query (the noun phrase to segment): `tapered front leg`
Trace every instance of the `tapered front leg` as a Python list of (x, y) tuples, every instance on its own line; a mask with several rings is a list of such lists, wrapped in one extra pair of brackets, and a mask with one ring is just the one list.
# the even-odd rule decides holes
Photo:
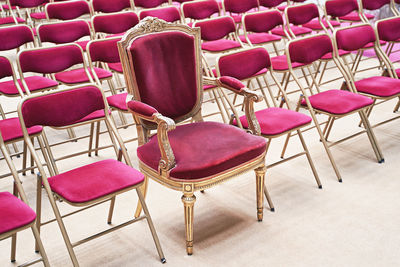
[(257, 206), (257, 215), (258, 221), (262, 221), (263, 219), (263, 200), (264, 184), (264, 180), (266, 169), (265, 165), (258, 167), (256, 170), (255, 168), (256, 178), (256, 186)]
[(196, 198), (193, 192), (184, 192), (184, 194), (181, 199), (184, 205), (185, 224), (186, 230), (185, 232), (186, 236), (186, 248), (188, 256), (193, 254), (193, 226), (194, 216), (193, 218), (194, 212), (194, 204), (196, 200)]

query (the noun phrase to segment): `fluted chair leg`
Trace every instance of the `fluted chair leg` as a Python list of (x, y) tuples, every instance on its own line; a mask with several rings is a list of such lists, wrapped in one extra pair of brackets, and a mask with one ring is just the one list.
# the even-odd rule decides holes
[(181, 199), (184, 205), (185, 224), (186, 230), (185, 232), (186, 236), (186, 248), (188, 256), (193, 254), (193, 225), (194, 205), (196, 201), (196, 198), (193, 192), (184, 192), (184, 194)]

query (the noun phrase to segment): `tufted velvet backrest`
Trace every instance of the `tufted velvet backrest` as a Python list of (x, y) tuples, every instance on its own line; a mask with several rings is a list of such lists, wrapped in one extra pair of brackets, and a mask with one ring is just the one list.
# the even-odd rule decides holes
[(391, 0), (362, 0), (362, 5), (364, 9), (371, 10), (375, 10), (379, 9), (385, 5), (388, 4), (390, 4)]
[(261, 6), (272, 8), (277, 6), (284, 2), (288, 2), (285, 0), (259, 0), (260, 7)]
[(217, 14), (219, 11), (219, 7), (218, 3), (214, 0), (205, 0), (201, 1), (198, 1), (188, 2), (182, 5), (182, 9), (184, 17), (198, 20), (201, 19), (205, 19), (210, 17), (214, 14)]
[(197, 75), (202, 75), (197, 73), (196, 62), (196, 58), (195, 41), (194, 37), (179, 31), (167, 31), (145, 35), (138, 38), (133, 41), (129, 49), (129, 58), (130, 64), (133, 69), (140, 101), (153, 107), (165, 116), (176, 119), (185, 115), (192, 111), (196, 104), (199, 97), (197, 85)]
[(114, 63), (120, 62), (120, 58), (118, 50), (118, 44), (117, 46), (118, 41), (122, 38), (106, 38), (108, 39), (103, 39), (92, 41), (89, 43), (88, 47), (88, 51), (90, 55), (90, 59), (94, 62), (99, 61), (99, 62)]
[(218, 67), (221, 76), (229, 76), (241, 80), (249, 78), (260, 71), (271, 66), (270, 58), (268, 53), (266, 49), (261, 47), (253, 48), (254, 49), (244, 50), (239, 52), (235, 52), (231, 54), (221, 56), (218, 61)]
[(289, 43), (288, 49), (290, 57), (291, 62), (293, 63), (295, 62), (305, 64), (310, 64), (322, 58), (324, 55), (333, 51), (333, 48), (331, 40), (329, 36), (324, 34), (325, 35), (318, 35), (294, 40)]
[(245, 15), (244, 18), (244, 22), (246, 29), (246, 31), (255, 32), (267, 32), (271, 30), (280, 25), (283, 25), (283, 20), (282, 16), (280, 12), (276, 10), (272, 10), (274, 11), (265, 11), (254, 13), (250, 13)]
[(239, 0), (223, 0), (225, 11), (233, 13), (244, 13), (250, 10), (258, 7), (258, 1), (256, 0), (245, 0), (247, 1)]
[(168, 0), (134, 0), (134, 4), (136, 7), (147, 8), (152, 8), (157, 7), (165, 3), (168, 3)]
[(23, 45), (34, 41), (34, 37), (32, 31), (30, 27), (25, 25), (16, 25), (18, 26), (2, 27), (0, 29), (0, 51), (4, 51), (18, 48)]
[(26, 127), (31, 127), (36, 125), (57, 127), (61, 127), (71, 125), (95, 111), (104, 109), (105, 107), (102, 93), (99, 88), (92, 86), (88, 86), (44, 95), (38, 95), (22, 102), (21, 109), (22, 118)]
[(387, 20), (379, 21), (377, 24), (377, 29), (380, 41), (381, 40), (390, 42), (391, 41), (397, 41), (400, 37), (400, 17), (395, 17)]
[(51, 19), (68, 20), (75, 19), (87, 14), (91, 14), (90, 9), (90, 7), (87, 1), (83, 0), (75, 0), (77, 1), (56, 2), (47, 4), (45, 9), (48, 16)]
[(221, 39), (225, 37), (231, 33), (235, 32), (235, 24), (232, 18), (230, 17), (217, 17), (219, 18), (214, 18), (197, 22), (194, 24), (196, 27), (200, 27), (201, 31), (201, 37), (203, 40), (210, 41)]
[(355, 51), (362, 48), (366, 45), (372, 42), (375, 42), (376, 39), (374, 31), (371, 25), (361, 24), (363, 25), (359, 25), (352, 27), (343, 29), (339, 29), (335, 31), (336, 42), (338, 49), (349, 51)]
[(310, 3), (311, 4), (307, 4), (296, 6), (290, 6), (286, 9), (288, 20), (288, 22), (293, 24), (296, 25), (301, 25), (307, 23), (313, 19), (319, 17), (319, 11), (317, 5)]
[(0, 56), (0, 79), (7, 77), (9, 77), (13, 75), (12, 67), (10, 61), (6, 57)]
[(325, 3), (325, 7), (327, 14), (328, 15), (334, 17), (339, 17), (344, 16), (354, 11), (357, 11), (359, 7), (358, 6), (357, 0), (330, 0)]
[(105, 14), (93, 16), (92, 25), (96, 33), (99, 32), (109, 34), (116, 34), (125, 32), (139, 23), (139, 19), (135, 12), (119, 12), (121, 13)]
[(127, 8), (131, 8), (131, 4), (130, 0), (112, 0), (112, 2), (109, 1), (111, 0), (92, 0), (92, 5), (95, 12), (112, 13), (121, 11)]
[(55, 46), (51, 47), (39, 48), (30, 50), (26, 50), (19, 53), (18, 57), (18, 61), (21, 68), (22, 72), (33, 72), (45, 74), (56, 73), (67, 69), (77, 64), (81, 64), (84, 60), (81, 48), (77, 45), (73, 44), (69, 44), (67, 45)]
[(86, 21), (82, 20), (77, 20), (73, 21), (66, 21), (48, 24), (43, 24), (38, 27), (38, 34), (40, 39), (42, 43), (44, 42), (48, 42), (56, 44), (61, 44), (65, 43), (74, 42), (85, 36), (90, 36), (90, 29), (89, 25)]

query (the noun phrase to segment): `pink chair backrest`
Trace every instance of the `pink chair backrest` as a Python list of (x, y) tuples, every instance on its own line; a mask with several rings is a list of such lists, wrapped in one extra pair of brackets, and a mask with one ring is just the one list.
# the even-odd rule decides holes
[(11, 7), (12, 6), (17, 6), (23, 8), (29, 8), (38, 7), (45, 3), (47, 3), (50, 1), (48, 0), (10, 0)]
[(325, 55), (333, 51), (332, 41), (328, 35), (315, 35), (317, 36), (308, 37), (290, 41), (288, 49), (290, 57), (292, 63), (310, 64), (320, 59)]
[(173, 22), (178, 21), (181, 19), (179, 10), (174, 6), (170, 6), (166, 7), (162, 7), (154, 9), (145, 10), (141, 11), (139, 15), (141, 20), (148, 16), (155, 17), (162, 19), (168, 22)]
[(230, 76), (236, 78), (240, 80), (246, 79), (251, 77), (260, 71), (271, 66), (270, 58), (268, 53), (265, 48), (259, 47), (254, 49), (246, 50), (227, 55), (221, 57), (218, 62), (218, 66), (221, 76)]
[(44, 42), (48, 42), (56, 44), (62, 44), (67, 43), (74, 42), (85, 36), (90, 36), (90, 29), (89, 25), (86, 21), (82, 20), (76, 20), (74, 21), (66, 21), (48, 24), (43, 24), (39, 26), (38, 30), (38, 34), (40, 39), (42, 43)]
[(259, 2), (260, 6), (269, 7), (267, 8), (272, 8), (277, 6), (281, 4), (281, 3), (288, 2), (285, 0), (259, 0)]
[(246, 28), (246, 31), (255, 32), (267, 32), (276, 27), (280, 25), (283, 25), (283, 20), (282, 16), (280, 12), (276, 10), (272, 10), (274, 11), (265, 11), (254, 13), (250, 13), (245, 15), (244, 19), (244, 23)]
[(330, 0), (325, 3), (325, 7), (327, 14), (328, 15), (334, 17), (339, 17), (344, 16), (354, 11), (357, 11), (359, 7), (357, 1), (358, 0)]
[(286, 12), (287, 12), (288, 22), (293, 24), (296, 25), (301, 25), (307, 23), (313, 19), (319, 17), (319, 12), (318, 8), (316, 4), (311, 3), (309, 4), (302, 5), (296, 6), (291, 6), (287, 7)]
[(186, 18), (197, 19), (195, 20), (205, 19), (210, 17), (214, 14), (217, 14), (219, 11), (219, 7), (218, 3), (214, 0), (206, 0), (202, 1), (196, 1), (185, 3), (182, 7), (184, 17)]
[(155, 108), (162, 114), (173, 119), (176, 119), (185, 115), (192, 111), (196, 104), (199, 97), (196, 81), (197, 75), (202, 75), (196, 71), (195, 41), (194, 37), (182, 32), (174, 31), (146, 35), (134, 40), (129, 50), (130, 63), (134, 70), (140, 98), (140, 101)]
[(294, 3), (302, 3), (306, 1), (307, 0), (290, 0)]
[(222, 39), (231, 33), (235, 32), (235, 24), (232, 18), (230, 17), (217, 17), (219, 18), (214, 18), (197, 22), (195, 24), (196, 27), (200, 27), (201, 29), (201, 37), (203, 40), (210, 41)]
[(397, 41), (400, 37), (400, 17), (395, 17), (388, 20), (381, 21), (377, 23), (377, 29), (380, 41), (381, 40), (390, 42), (391, 41)]
[(18, 26), (2, 27), (0, 29), (0, 51), (4, 51), (18, 48), (23, 45), (29, 43), (34, 42), (34, 37), (32, 31), (30, 27), (25, 25), (16, 25)]
[(41, 48), (30, 50), (23, 51), (19, 54), (18, 59), (22, 72), (33, 72), (45, 74), (55, 73), (63, 71), (77, 64), (83, 63), (83, 56), (81, 48), (77, 45), (73, 44), (69, 44), (67, 45), (62, 45), (58, 46)]
[(390, 4), (391, 0), (362, 0), (362, 4), (364, 9), (371, 10), (375, 10), (379, 9), (385, 5), (388, 4)]
[(115, 34), (122, 33), (128, 30), (138, 24), (139, 20), (138, 16), (133, 12), (121, 12), (121, 13), (97, 15), (93, 17), (93, 27), (95, 32), (100, 32), (108, 34)]
[(131, 4), (130, 0), (111, 0), (113, 1), (107, 0), (92, 0), (92, 5), (95, 12), (111, 13), (121, 11), (127, 8), (131, 8)]
[(258, 7), (258, 1), (256, 0), (223, 0), (225, 11), (232, 13), (236, 13), (241, 14), (239, 13), (244, 13), (250, 10)]
[(26, 127), (31, 127), (36, 125), (57, 127), (61, 127), (71, 125), (95, 111), (104, 109), (104, 105), (103, 96), (100, 90), (94, 86), (87, 86), (60, 92), (56, 92), (48, 95), (39, 95), (23, 102), (21, 107), (22, 117)]
[(13, 75), (13, 71), (12, 68), (11, 63), (6, 57), (0, 56), (0, 79), (7, 77), (9, 77)]
[(372, 42), (375, 42), (376, 39), (374, 31), (371, 25), (367, 25), (363, 24), (364, 25), (359, 25), (349, 28), (339, 29), (335, 32), (335, 36), (338, 49), (349, 51), (355, 51), (360, 49)]
[(120, 62), (120, 58), (117, 45), (118, 41), (122, 38), (107, 38), (109, 39), (105, 39), (93, 41), (89, 43), (88, 47), (88, 51), (90, 55), (92, 62), (96, 62), (115, 63)]
[(83, 0), (78, 0), (76, 1), (68, 1), (64, 2), (50, 3), (46, 5), (46, 12), (48, 15), (50, 19), (69, 20), (78, 18), (84, 15), (90, 14), (90, 7), (87, 1)]
[(165, 3), (168, 3), (168, 0), (134, 0), (134, 4), (136, 7), (147, 8), (152, 8), (157, 7)]

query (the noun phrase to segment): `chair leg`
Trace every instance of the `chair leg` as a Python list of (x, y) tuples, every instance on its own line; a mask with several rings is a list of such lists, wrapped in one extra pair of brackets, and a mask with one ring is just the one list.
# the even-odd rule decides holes
[(95, 156), (98, 156), (99, 141), (100, 135), (100, 122), (99, 120), (96, 124), (96, 133), (95, 148), (96, 148), (95, 152)]
[(160, 259), (162, 263), (166, 263), (166, 260), (163, 252), (161, 246), (159, 239), (152, 220), (146, 204), (145, 201), (144, 197), (139, 189), (136, 189), (139, 199), (140, 202), (143, 208), (144, 214), (145, 212), (147, 222), (149, 227), (154, 241), (156, 246), (157, 251), (159, 255)]
[(196, 198), (193, 192), (184, 192), (184, 193), (181, 199), (184, 205), (185, 225), (186, 229), (185, 234), (186, 232), (186, 248), (188, 256), (193, 254), (193, 225), (194, 205), (196, 201)]
[(381, 163), (385, 162), (384, 161), (384, 158), (379, 146), (377, 142), (377, 140), (371, 127), (368, 119), (366, 114), (365, 114), (364, 110), (363, 110), (359, 112), (360, 117), (365, 128), (369, 139), (375, 154), (378, 162)]
[(108, 216), (107, 223), (110, 224), (112, 223), (112, 219), (115, 203), (116, 198), (115, 195), (112, 199), (111, 197), (109, 212)]
[[(38, 234), (40, 234), (41, 222), (41, 210), (42, 192), (42, 179), (39, 173), (37, 176), (37, 185), (36, 204), (36, 214), (37, 212), (36, 220), (37, 230)], [(40, 245), (38, 241), (36, 239), (35, 246), (35, 252), (39, 252), (40, 250)]]
[[(12, 235), (11, 242), (11, 254), (10, 258), (11, 262), (15, 262), (16, 260), (16, 247), (17, 237), (17, 233), (16, 233)], [(17, 197), (18, 197), (18, 191), (16, 183), (14, 181), (13, 186), (13, 195)]]
[[(143, 184), (140, 188), (141, 192), (145, 199), (147, 193), (148, 183), (148, 177), (146, 176)], [(135, 218), (138, 218), (140, 215), (142, 210), (142, 206), (140, 200), (137, 205), (137, 207), (135, 213)]]
[(25, 170), (27, 166), (27, 146), (25, 140), (23, 143), (23, 153), (22, 168), (23, 170), (22, 175), (25, 176), (26, 176), (26, 172)]
[[(266, 170), (266, 168), (264, 164), (256, 169), (255, 168), (256, 180), (256, 187), (257, 207), (257, 217), (258, 221), (262, 221), (263, 219), (263, 208), (264, 210), (263, 203), (264, 198), (263, 196), (263, 192), (268, 192), (264, 190), (265, 185), (264, 182)], [(267, 200), (269, 197), (268, 203), (272, 205), (272, 203), (268, 193), (265, 195), (268, 195)]]
[(45, 267), (49, 267), (50, 266), (48, 258), (43, 246), (42, 242), (41, 241), (40, 235), (37, 228), (36, 229), (36, 225), (35, 224), (31, 226), (31, 229), (32, 231), (37, 244), (38, 244), (39, 251), (43, 261), (43, 263)]
[(91, 153), (93, 142), (94, 127), (94, 123), (91, 123), (90, 126), (89, 142), (89, 149), (88, 156), (91, 157)]

